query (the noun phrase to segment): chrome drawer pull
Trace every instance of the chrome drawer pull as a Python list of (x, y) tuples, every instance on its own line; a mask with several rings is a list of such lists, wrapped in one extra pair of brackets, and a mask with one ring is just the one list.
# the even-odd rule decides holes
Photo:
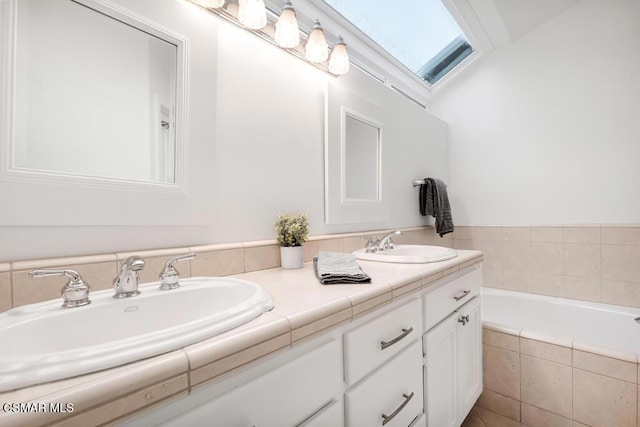
[(460, 323), (464, 326), (470, 321), (469, 316), (470, 315), (464, 315), (457, 321)]
[(453, 297), (455, 301), (459, 301), (466, 297), (469, 293), (470, 295), (471, 290), (466, 290), (462, 291), (457, 295)]
[(386, 425), (389, 422), (399, 413), (400, 413), (413, 397), (414, 396), (414, 392), (412, 392), (408, 395), (403, 393), (403, 398), (404, 396), (405, 400), (392, 414), (388, 415), (382, 414), (383, 422), (382, 421), (382, 426)]
[(411, 333), (413, 331), (413, 327), (411, 327), (407, 329), (403, 328), (402, 330), (402, 334), (401, 334), (395, 338), (390, 341), (386, 342), (385, 341), (381, 341), (381, 350), (383, 350), (393, 345), (401, 340)]

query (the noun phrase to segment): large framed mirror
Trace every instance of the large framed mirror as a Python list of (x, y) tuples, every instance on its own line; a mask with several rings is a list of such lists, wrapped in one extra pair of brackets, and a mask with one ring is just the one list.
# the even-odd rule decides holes
[(3, 140), (2, 178), (15, 180), (46, 180), (72, 185), (141, 188), (159, 191), (179, 192), (183, 183), (184, 135), (185, 39), (141, 17), (135, 16), (114, 4), (100, 0), (4, 0), (10, 2), (13, 19), (3, 20), (14, 27), (8, 35), (14, 37), (6, 43), (12, 65), (7, 64), (3, 78), (8, 84), (4, 121), (8, 125)]

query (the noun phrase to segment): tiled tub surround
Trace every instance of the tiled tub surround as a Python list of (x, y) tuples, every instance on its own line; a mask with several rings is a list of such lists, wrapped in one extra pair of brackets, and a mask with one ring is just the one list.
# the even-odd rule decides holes
[[(592, 328), (592, 338), (583, 333), (581, 337), (566, 338), (571, 332), (563, 326), (573, 320), (551, 314), (553, 306), (539, 315), (549, 314), (559, 324), (555, 335), (546, 330), (541, 334), (546, 318), (541, 327), (536, 328), (537, 318), (522, 323), (522, 330), (509, 324), (485, 323), (483, 330), (483, 367), (484, 389), (477, 406), (530, 427), (581, 426), (604, 427), (635, 427), (640, 425), (639, 373), (640, 368), (637, 350), (638, 343), (632, 342), (619, 344), (626, 349), (613, 349), (596, 345), (597, 334), (609, 332)], [(483, 304), (484, 315), (490, 317), (491, 305)], [(502, 418), (501, 425), (510, 426), (519, 424)], [(520, 311), (523, 303), (519, 298), (510, 305), (517, 305)], [(552, 301), (541, 303), (556, 304)], [(594, 313), (594, 317), (604, 314)]]
[[(445, 276), (482, 261), (482, 253), (475, 251), (460, 251), (458, 258), (438, 263), (407, 265), (361, 262), (362, 267), (373, 279), (372, 284), (321, 286), (316, 279), (310, 261), (300, 270), (284, 270), (280, 268), (268, 268), (232, 275), (261, 284), (271, 293), (276, 308), (241, 327), (200, 343), (150, 359), (87, 375), (0, 394), (0, 403), (33, 402), (47, 405), (51, 402), (74, 405), (73, 413), (56, 414), (49, 412), (20, 413), (0, 411), (0, 426), (36, 426), (40, 425), (69, 426), (99, 425), (113, 423), (139, 410), (161, 402), (170, 397), (182, 395), (212, 379), (231, 372), (247, 364), (316, 336), (336, 326), (345, 324), (360, 316), (405, 296), (409, 293), (424, 289)], [(267, 245), (244, 245), (240, 247), (208, 247), (199, 253), (200, 260), (207, 259), (204, 265), (197, 266), (197, 259), (182, 267), (182, 275), (187, 276), (187, 269), (193, 275), (221, 275), (220, 270), (233, 264), (236, 256), (229, 251), (240, 251), (244, 258), (243, 262), (236, 261), (236, 268), (247, 265), (247, 256), (255, 247), (262, 251)], [(331, 242), (315, 241), (318, 248), (333, 245), (332, 250), (345, 249), (356, 236), (339, 236)], [(426, 243), (423, 237), (432, 234), (432, 229), (417, 229), (406, 232), (407, 243)], [(307, 259), (311, 258), (318, 249), (307, 249)], [(169, 255), (180, 251), (169, 251), (158, 258), (165, 259)], [(59, 282), (53, 285), (57, 297)], [(262, 255), (258, 259), (266, 259), (270, 263), (275, 262)], [(154, 279), (143, 276), (143, 281)], [(359, 236), (357, 242), (362, 245)]]
[(484, 255), (483, 286), (596, 302), (635, 307), (640, 307), (640, 225), (592, 225), (586, 226), (566, 225), (562, 226), (458, 226), (453, 234), (454, 248), (482, 250)]

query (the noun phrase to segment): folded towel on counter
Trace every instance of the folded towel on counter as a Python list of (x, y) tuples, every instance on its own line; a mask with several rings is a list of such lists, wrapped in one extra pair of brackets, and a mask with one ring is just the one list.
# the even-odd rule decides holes
[(335, 284), (339, 283), (346, 284), (371, 283), (371, 279), (360, 267), (354, 255), (348, 253), (326, 252), (319, 252), (318, 257), (314, 257), (314, 270), (317, 278), (323, 284)]
[(451, 209), (446, 189), (446, 185), (442, 180), (434, 178), (426, 178), (420, 188), (419, 202), (421, 215), (425, 216), (428, 214), (436, 218), (435, 222), (436, 230), (441, 237), (446, 234), (454, 231), (454, 227)]

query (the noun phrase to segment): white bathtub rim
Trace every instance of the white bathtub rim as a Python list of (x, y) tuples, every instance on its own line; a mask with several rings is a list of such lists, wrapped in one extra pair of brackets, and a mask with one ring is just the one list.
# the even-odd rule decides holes
[(581, 343), (579, 342), (573, 342), (573, 349), (576, 350), (595, 354), (611, 358), (622, 360), (633, 363), (637, 363), (640, 359), (640, 354), (604, 347)]
[(568, 348), (573, 348), (573, 340), (569, 338), (558, 337), (540, 333), (527, 331), (528, 330), (514, 328), (498, 323), (482, 320), (483, 328), (494, 331), (510, 335), (547, 343)]
[(521, 330), (516, 328), (510, 327), (504, 324), (487, 321), (483, 319), (482, 324), (483, 328), (502, 333), (515, 336), (520, 336)]
[(519, 298), (524, 298), (551, 303), (557, 305), (569, 305), (583, 308), (587, 308), (601, 311), (623, 313), (633, 315), (640, 316), (640, 308), (629, 307), (598, 302), (591, 302), (560, 297), (550, 296), (503, 289), (482, 287), (481, 290), (481, 294), (496, 295), (505, 294), (508, 296)]
[[(575, 340), (571, 337), (554, 336), (524, 329), (518, 329), (505, 324), (488, 321), (483, 319), (482, 324), (483, 328), (506, 334), (548, 343), (590, 353), (634, 363), (640, 363), (640, 352), (626, 351), (590, 343), (585, 343)], [(481, 287), (481, 294), (496, 295), (506, 294), (518, 298), (529, 298), (554, 304), (566, 305), (570, 305), (603, 311), (616, 312), (622, 312), (633, 315), (639, 314), (640, 309), (628, 307), (599, 303), (595, 303), (566, 299), (566, 301), (557, 301), (565, 298), (547, 296), (516, 291)]]

